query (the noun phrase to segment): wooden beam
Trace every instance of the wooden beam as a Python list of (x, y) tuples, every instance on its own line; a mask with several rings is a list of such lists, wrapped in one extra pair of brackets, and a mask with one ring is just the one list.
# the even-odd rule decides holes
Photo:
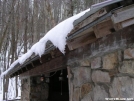
[(130, 19), (129, 19), (122, 22), (121, 24), (123, 28), (131, 25), (134, 24), (134, 18)]
[(70, 41), (67, 42), (67, 44), (70, 50), (73, 50), (80, 47), (93, 42), (96, 40), (97, 40), (93, 32), (91, 33), (84, 34), (83, 36), (82, 36), (75, 38)]
[[(68, 36), (69, 36), (75, 32), (82, 28), (88, 24), (92, 22), (98, 18), (106, 14), (107, 12), (106, 8), (103, 8), (101, 9), (95, 13), (88, 17), (84, 20), (75, 26), (73, 30), (72, 29), (71, 33), (68, 34)], [(92, 32), (92, 28), (91, 31), (89, 32)]]
[(41, 74), (53, 72), (54, 70), (58, 70), (61, 69), (66, 68), (66, 62), (67, 60), (65, 56), (63, 54), (62, 56), (55, 58), (48, 62), (41, 64), (43, 65), (38, 66), (35, 68), (21, 74), (19, 75), (22, 77), (30, 76), (39, 75)]
[(105, 36), (109, 34), (111, 34), (113, 27), (114, 29), (113, 24), (111, 20), (107, 20), (107, 21), (102, 22), (93, 27), (95, 35), (96, 35), (96, 38), (100, 38)]
[(123, 21), (133, 18), (134, 18), (134, 3), (133, 5), (127, 6), (115, 11), (114, 12), (114, 13), (111, 18), (114, 24), (116, 24)]
[(119, 30), (126, 27), (134, 24), (134, 3), (133, 5), (127, 6), (115, 11), (111, 18), (114, 24), (114, 28), (117, 30)]
[(81, 22), (81, 27), (83, 27), (92, 22), (98, 18), (102, 16), (107, 13), (106, 9), (104, 8), (101, 9), (95, 13), (88, 17), (88, 18)]
[(121, 29), (129, 26), (134, 24), (134, 18), (132, 18), (127, 20), (126, 20), (122, 22), (115, 24), (114, 27), (116, 30), (120, 30)]

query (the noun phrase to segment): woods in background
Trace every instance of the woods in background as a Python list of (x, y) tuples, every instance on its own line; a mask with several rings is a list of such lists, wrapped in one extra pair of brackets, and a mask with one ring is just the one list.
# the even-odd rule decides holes
[[(23, 54), (27, 52), (31, 47), (33, 44), (37, 42), (40, 38), (44, 36), (46, 32), (47, 32), (56, 25), (60, 22), (71, 16), (72, 16), (88, 8), (93, 4), (98, 2), (105, 1), (103, 0), (0, 0), (0, 74), (9, 68), (11, 63), (12, 63)], [(6, 99), (6, 95), (7, 96), (5, 92), (8, 92), (8, 85), (9, 81), (8, 77), (3, 79), (4, 86), (3, 95), (3, 99)], [(16, 87), (17, 89), (17, 85), (18, 77), (16, 77)], [(16, 88), (16, 97), (18, 92)]]

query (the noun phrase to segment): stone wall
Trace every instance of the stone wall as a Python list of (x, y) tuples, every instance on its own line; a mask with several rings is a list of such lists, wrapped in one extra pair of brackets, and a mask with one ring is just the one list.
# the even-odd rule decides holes
[(30, 77), (24, 79), (22, 79), (21, 82), (21, 101), (30, 101)]
[(30, 92), (30, 101), (49, 101), (47, 100), (48, 98), (49, 87), (47, 83), (43, 82), (40, 81), (40, 76), (35, 76), (37, 77), (31, 77), (31, 81), (30, 79), (31, 83), (30, 89), (31, 87)]
[(22, 80), (22, 90), (21, 97), (21, 101), (48, 101), (47, 98), (48, 100), (48, 96), (49, 88), (47, 83), (43, 82), (40, 81), (40, 76), (34, 76), (36, 77), (31, 77), (23, 79)]
[[(104, 101), (109, 100), (106, 98), (116, 98), (120, 101), (123, 101), (119, 98), (133, 98), (133, 100), (132, 99), (127, 101), (133, 101), (134, 101), (134, 29), (134, 25), (128, 27), (113, 33), (102, 38), (99, 38), (98, 40), (91, 44), (86, 45), (75, 50), (72, 51), (74, 52), (69, 54), (69, 58), (67, 62), (68, 66), (69, 90), (70, 100), (68, 101)], [(108, 101), (114, 101), (116, 100), (112, 99)]]
[(112, 52), (103, 54), (102, 56), (95, 57), (87, 59), (83, 59), (71, 64), (68, 68), (69, 75), (69, 79), (70, 85), (69, 83), (70, 89), (70, 101), (105, 101), (107, 97), (108, 98), (134, 98), (134, 48), (126, 48), (128, 49), (120, 50), (116, 50)]

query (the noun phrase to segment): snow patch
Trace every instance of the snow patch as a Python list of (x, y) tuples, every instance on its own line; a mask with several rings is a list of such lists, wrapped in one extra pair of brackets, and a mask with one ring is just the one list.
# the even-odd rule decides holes
[(64, 54), (65, 52), (66, 38), (68, 34), (68, 32), (69, 34), (74, 27), (73, 24), (74, 21), (82, 16), (87, 12), (91, 10), (89, 9), (88, 9), (84, 11), (65, 20), (60, 23), (49, 31), (48, 31), (44, 37), (40, 39), (37, 43), (33, 45), (29, 51), (23, 55), (17, 60), (13, 63), (11, 64), (10, 68), (3, 73), (2, 72), (2, 76), (6, 75), (10, 70), (14, 68), (14, 66), (18, 64), (19, 62), (19, 64), (23, 64), (26, 60), (27, 59), (34, 53), (37, 55), (42, 56), (40, 55), (44, 54), (45, 48), (47, 41), (49, 41), (50, 40), (53, 44), (55, 47), (59, 48), (60, 51)]

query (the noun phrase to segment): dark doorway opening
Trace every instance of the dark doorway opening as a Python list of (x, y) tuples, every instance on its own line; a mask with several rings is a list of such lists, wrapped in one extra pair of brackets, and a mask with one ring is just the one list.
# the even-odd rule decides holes
[(49, 91), (49, 96), (48, 100), (51, 101), (69, 101), (69, 93), (68, 82), (67, 73), (67, 69), (62, 69), (64, 70), (58, 70), (60, 71), (50, 73), (50, 75), (54, 75), (51, 77), (50, 76)]

